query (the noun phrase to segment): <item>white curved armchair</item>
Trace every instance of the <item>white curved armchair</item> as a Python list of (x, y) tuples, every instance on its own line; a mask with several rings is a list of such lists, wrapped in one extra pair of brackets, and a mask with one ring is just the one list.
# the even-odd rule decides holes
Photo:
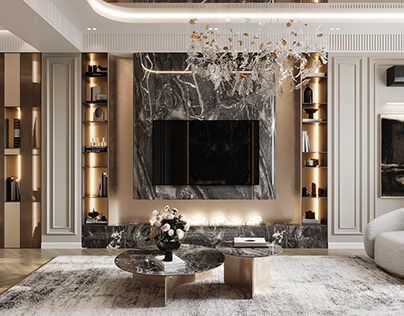
[(377, 265), (388, 271), (404, 277), (404, 208), (402, 208), (383, 215), (375, 219), (365, 227), (364, 238), (365, 250), (369, 257), (374, 258)]

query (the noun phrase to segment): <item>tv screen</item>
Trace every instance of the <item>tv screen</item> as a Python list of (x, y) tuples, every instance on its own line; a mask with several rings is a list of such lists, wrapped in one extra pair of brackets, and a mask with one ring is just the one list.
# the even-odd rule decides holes
[(166, 121), (158, 120), (153, 122), (153, 185), (259, 185), (259, 121), (253, 120), (210, 120), (206, 121), (194, 120), (189, 121), (183, 120), (170, 120)]

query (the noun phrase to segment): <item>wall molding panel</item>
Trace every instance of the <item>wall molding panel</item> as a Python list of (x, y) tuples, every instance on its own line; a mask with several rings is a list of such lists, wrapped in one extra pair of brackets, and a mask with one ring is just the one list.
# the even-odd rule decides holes
[[(88, 52), (186, 52), (190, 42), (190, 34), (104, 34), (84, 34), (84, 38), (83, 51)], [(327, 51), (332, 52), (400, 52), (404, 51), (404, 34), (325, 34), (325, 39), (324, 44)], [(266, 34), (260, 36), (256, 43), (264, 41), (273, 41), (283, 37), (282, 34)], [(309, 43), (309, 46), (315, 47), (316, 37), (312, 34), (302, 34), (301, 39)], [(229, 36), (227, 33), (222, 35), (223, 40)]]
[[(80, 166), (81, 152), (80, 145), (81, 133), (80, 124), (81, 120), (80, 85), (81, 71), (80, 73), (81, 58), (79, 54), (43, 54), (43, 76), (44, 80), (43, 101), (43, 121), (42, 140), (44, 145), (42, 150), (43, 162), (43, 185), (44, 217), (43, 242), (53, 242), (48, 237), (61, 235), (74, 237), (79, 240), (81, 232), (81, 195)], [(60, 242), (73, 242), (77, 240), (70, 239), (68, 240), (56, 240)]]
[(5, 53), (10, 52), (37, 52), (39, 51), (12, 33), (6, 30), (0, 30), (0, 51)]
[(331, 103), (329, 110), (329, 119), (331, 123), (329, 133), (330, 153), (329, 186), (330, 190), (329, 205), (329, 218), (331, 222), (329, 226), (330, 242), (333, 236), (362, 236), (364, 226), (367, 222), (368, 207), (367, 198), (368, 183), (367, 174), (367, 111), (366, 92), (367, 82), (366, 75), (367, 59), (359, 56), (355, 57), (347, 56), (332, 56), (331, 61), (330, 83)]

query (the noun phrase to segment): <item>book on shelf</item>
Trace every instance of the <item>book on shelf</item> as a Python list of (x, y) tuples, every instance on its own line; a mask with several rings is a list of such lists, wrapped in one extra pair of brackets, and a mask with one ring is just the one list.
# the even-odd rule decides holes
[(96, 95), (101, 93), (101, 87), (99, 86), (93, 86), (95, 87), (90, 87), (90, 101), (96, 101)]
[(241, 248), (245, 247), (246, 248), (262, 247), (266, 247), (268, 246), (266, 241), (265, 238), (259, 237), (235, 237), (234, 240), (234, 247)]
[(155, 257), (156, 260), (154, 262), (158, 268), (159, 267), (162, 271), (170, 272), (173, 272), (181, 269), (185, 269), (187, 267), (185, 262), (180, 258), (174, 254), (173, 255), (173, 260), (171, 261), (163, 261), (164, 257), (164, 255), (158, 256)]
[(21, 142), (20, 136), (21, 134), (21, 123), (20, 119), (14, 119), (14, 135), (13, 133), (14, 139), (14, 148), (20, 148)]
[(5, 148), (9, 148), (9, 119), (5, 119), (4, 126), (4, 146)]
[(303, 131), (302, 134), (302, 148), (303, 152), (311, 152), (311, 148), (309, 136), (307, 132), (308, 131)]
[(6, 180), (6, 201), (11, 202), (21, 201), (20, 200), (20, 194), (21, 196), (20, 187), (20, 181), (18, 180), (14, 177), (8, 177)]
[(99, 190), (98, 195), (101, 197), (107, 197), (108, 189), (108, 177), (106, 172), (103, 172), (100, 178), (99, 183)]
[(35, 115), (33, 123), (32, 144), (33, 149), (34, 148), (38, 148), (37, 131), (37, 118)]

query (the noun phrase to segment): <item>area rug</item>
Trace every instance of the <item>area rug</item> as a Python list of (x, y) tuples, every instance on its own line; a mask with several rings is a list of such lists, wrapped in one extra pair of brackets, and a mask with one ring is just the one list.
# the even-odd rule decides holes
[(131, 274), (120, 270), (116, 267), (112, 256), (62, 256), (56, 258), (4, 293), (0, 297), (0, 315), (165, 315), (205, 315), (338, 315), (404, 315), (404, 282), (389, 275), (377, 268), (372, 261), (359, 257), (303, 256), (280, 256), (268, 258), (272, 277), (252, 300), (244, 299), (242, 291), (223, 285), (223, 266), (214, 270), (211, 279), (193, 284), (184, 285), (176, 290), (174, 300), (165, 307), (157, 307), (153, 304), (162, 293), (162, 289), (155, 285), (137, 282), (133, 279)]

